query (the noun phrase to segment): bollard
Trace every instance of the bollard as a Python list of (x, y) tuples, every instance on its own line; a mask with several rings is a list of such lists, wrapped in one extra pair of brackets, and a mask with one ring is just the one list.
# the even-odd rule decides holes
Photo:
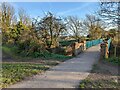
[(76, 56), (75, 53), (75, 44), (77, 43), (74, 43), (70, 46), (72, 46), (72, 56)]
[(83, 41), (83, 51), (86, 50), (86, 41)]
[(101, 58), (108, 58), (109, 51), (108, 50), (108, 44), (109, 43), (105, 42), (100, 45), (101, 48), (100, 52), (101, 50)]
[(106, 40), (105, 45), (105, 58), (108, 58), (109, 53), (108, 46), (108, 42)]
[(100, 44), (101, 49), (100, 50), (101, 54), (100, 52), (100, 56), (102, 59), (105, 58), (105, 43), (101, 43), (103, 44)]

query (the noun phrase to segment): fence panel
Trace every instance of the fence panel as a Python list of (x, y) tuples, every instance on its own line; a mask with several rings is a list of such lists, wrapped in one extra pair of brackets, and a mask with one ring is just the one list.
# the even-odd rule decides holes
[(98, 44), (102, 43), (104, 41), (101, 39), (96, 39), (98, 40), (87, 41), (86, 44), (86, 48), (89, 48)]

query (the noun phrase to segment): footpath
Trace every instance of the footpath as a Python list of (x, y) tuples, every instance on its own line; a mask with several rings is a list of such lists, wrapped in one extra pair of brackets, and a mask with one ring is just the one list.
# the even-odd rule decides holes
[(41, 74), (37, 75), (34, 76), (27, 80), (22, 80), (24, 81), (19, 82), (16, 84), (12, 85), (9, 87), (7, 88), (74, 88), (78, 87), (79, 83), (83, 80), (89, 75), (93, 65), (99, 60), (100, 52), (100, 47), (101, 46), (97, 45), (95, 46), (94, 46), (88, 49), (76, 57), (68, 60), (58, 65), (53, 67), (47, 71)]

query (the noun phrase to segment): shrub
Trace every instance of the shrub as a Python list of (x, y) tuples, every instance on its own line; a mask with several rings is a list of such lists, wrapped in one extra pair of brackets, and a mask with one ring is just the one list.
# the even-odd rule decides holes
[(111, 57), (105, 60), (109, 62), (110, 62), (114, 64), (120, 65), (120, 58), (118, 57)]
[(69, 59), (73, 57), (71, 56), (66, 56), (52, 53), (48, 52), (49, 51), (45, 51), (40, 53), (38, 52), (34, 52), (32, 56), (32, 57), (37, 58), (49, 59), (53, 59), (60, 60)]
[(47, 49), (48, 51), (52, 53), (57, 54), (65, 55), (65, 49), (61, 47), (57, 47), (55, 48), (51, 48)]
[(8, 58), (16, 58), (18, 53), (18, 47), (14, 46), (2, 46), (2, 57), (3, 59), (6, 58), (6, 54)]
[(67, 41), (62, 41), (58, 42), (61, 44), (59, 45), (66, 46), (67, 46), (73, 43), (74, 42), (78, 42), (78, 40), (65, 40)]

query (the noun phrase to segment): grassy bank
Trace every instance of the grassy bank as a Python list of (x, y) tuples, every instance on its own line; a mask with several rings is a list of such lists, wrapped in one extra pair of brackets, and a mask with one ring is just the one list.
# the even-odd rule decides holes
[(50, 67), (58, 64), (58, 62), (48, 61), (50, 60), (46, 61), (48, 60), (45, 61), (40, 63), (41, 62), (37, 63), (39, 62), (34, 63), (36, 62), (11, 62), (13, 63), (9, 62), (6, 62), (2, 63), (2, 71), (1, 70), (0, 72), (2, 72), (2, 78), (1, 76), (0, 78), (0, 83), (1, 81), (0, 87), (6, 87), (10, 85), (14, 84), (24, 79), (29, 77), (30, 76), (38, 74), (45, 71), (50, 68)]
[(29, 58), (35, 58), (48, 59), (59, 60), (63, 60), (72, 58), (72, 56), (68, 56), (56, 54), (48, 52), (35, 52), (30, 55), (27, 56), (26, 54), (27, 52), (22, 53), (18, 51), (20, 50), (16, 47), (14, 47), (2, 46), (2, 48), (3, 55), (2, 55), (4, 59), (4, 57), (7, 58), (5, 57), (10, 58), (14, 59), (13, 58), (17, 59), (20, 58), (21, 59), (26, 58), (24, 59)]
[(120, 78), (120, 76), (118, 74), (118, 67), (117, 66), (113, 66), (113, 65), (109, 63), (109, 64), (108, 66), (108, 62), (103, 62), (105, 63), (102, 62), (98, 62), (100, 63), (95, 64), (93, 67), (91, 72), (86, 79), (81, 82), (79, 86), (81, 88), (120, 88), (120, 83), (118, 83), (118, 78)]
[(49, 68), (47, 65), (37, 64), (23, 63), (3, 63), (2, 66), (2, 78), (0, 78), (0, 80), (2, 83), (0, 86), (1, 87), (7, 87), (9, 85), (13, 84), (22, 80), (26, 77), (34, 75), (46, 70)]
[(120, 57), (108, 57), (110, 58), (103, 60), (106, 62), (110, 63), (114, 65), (119, 65), (120, 67)]

